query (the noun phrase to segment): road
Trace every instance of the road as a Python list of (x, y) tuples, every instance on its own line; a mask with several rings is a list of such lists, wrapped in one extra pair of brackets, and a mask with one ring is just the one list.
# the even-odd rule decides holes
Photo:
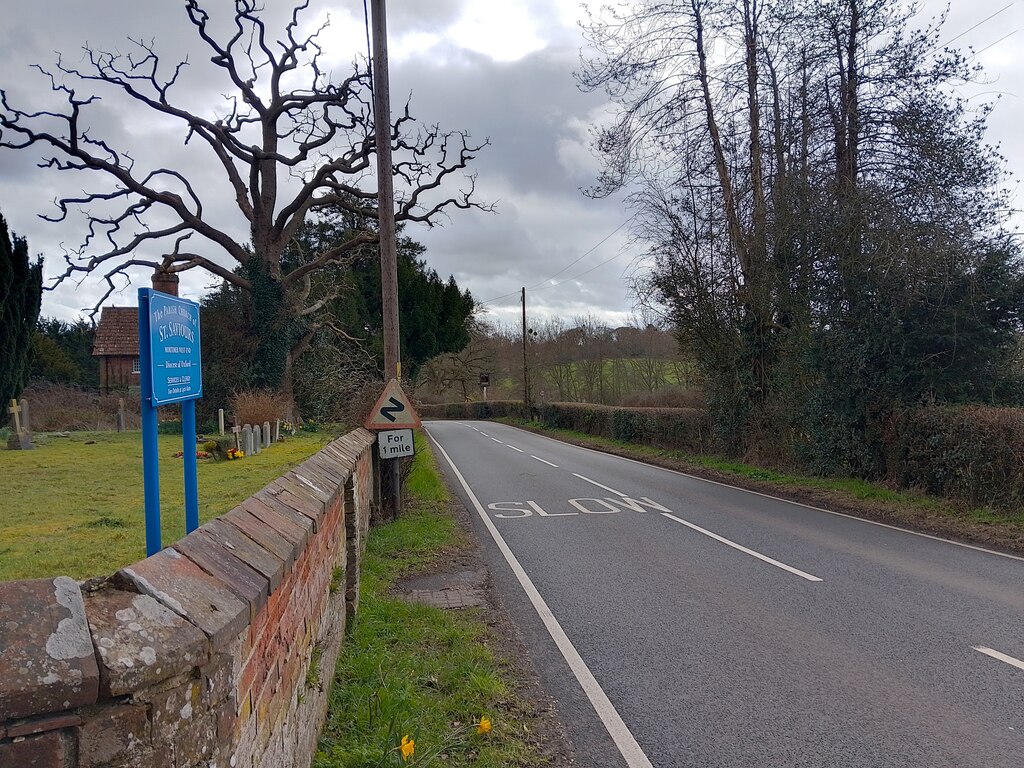
[(1022, 768), (1024, 762), (1024, 558), (995, 553), (800, 505), (573, 446), (494, 422), (426, 422), (442, 468), (474, 516), (500, 597), (523, 635), (545, 687), (556, 700), (583, 768), (615, 767), (874, 768)]

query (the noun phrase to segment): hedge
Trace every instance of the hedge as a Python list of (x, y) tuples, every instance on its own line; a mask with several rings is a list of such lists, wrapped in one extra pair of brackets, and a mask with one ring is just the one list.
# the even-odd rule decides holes
[(1005, 408), (982, 406), (928, 406), (913, 410), (904, 415), (897, 429), (898, 435), (890, 460), (891, 473), (900, 485), (919, 488), (940, 496), (965, 501), (972, 505), (988, 505), (1019, 510), (1024, 503), (1024, 408)]
[(635, 408), (575, 403), (547, 403), (536, 406), (535, 415), (547, 426), (572, 430), (617, 440), (694, 453), (706, 453), (711, 450), (712, 436), (710, 420), (706, 411), (694, 408), (668, 408), (646, 407)]

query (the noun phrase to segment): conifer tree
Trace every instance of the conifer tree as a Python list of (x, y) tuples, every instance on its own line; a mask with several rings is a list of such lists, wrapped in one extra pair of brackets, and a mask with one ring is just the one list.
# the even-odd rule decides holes
[(11, 237), (5, 220), (0, 214), (0, 402), (7, 403), (10, 399), (18, 397), (26, 384), (31, 363), (32, 337), (40, 311), (42, 284), (42, 261), (41, 256), (34, 264), (29, 261), (27, 241), (23, 238)]

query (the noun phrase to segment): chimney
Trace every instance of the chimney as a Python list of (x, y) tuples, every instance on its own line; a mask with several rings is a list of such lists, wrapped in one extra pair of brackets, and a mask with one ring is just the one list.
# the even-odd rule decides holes
[(158, 268), (154, 270), (152, 278), (152, 289), (174, 296), (178, 296), (178, 290), (179, 278), (176, 274), (165, 272)]

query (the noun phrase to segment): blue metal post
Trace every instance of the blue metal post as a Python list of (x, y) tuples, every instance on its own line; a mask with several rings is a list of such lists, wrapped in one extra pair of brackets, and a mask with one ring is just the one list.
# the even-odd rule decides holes
[(191, 399), (181, 402), (184, 468), (185, 514), (186, 533), (190, 533), (198, 527), (198, 496), (196, 446), (196, 423), (195, 400)]
[(145, 529), (147, 557), (162, 550), (160, 511), (157, 424), (157, 410), (152, 401), (153, 395), (149, 320), (150, 288), (139, 288), (138, 293), (138, 325), (139, 335), (142, 437), (144, 484)]

